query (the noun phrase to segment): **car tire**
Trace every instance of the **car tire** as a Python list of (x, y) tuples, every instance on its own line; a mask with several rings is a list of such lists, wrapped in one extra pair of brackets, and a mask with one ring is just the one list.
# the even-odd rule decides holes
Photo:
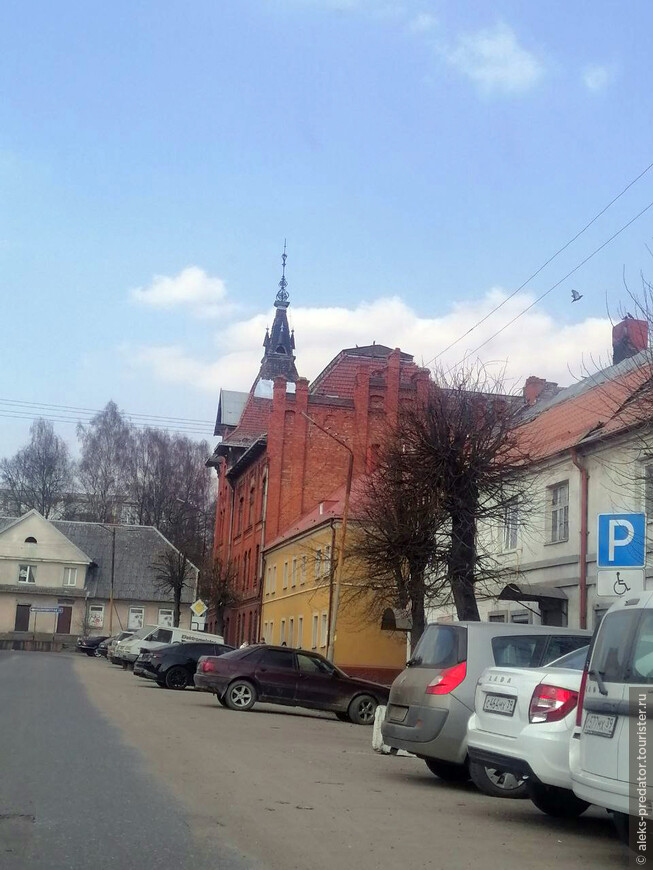
[(185, 690), (189, 683), (189, 675), (185, 668), (176, 665), (175, 667), (169, 668), (165, 675), (165, 684), (168, 689), (179, 690)]
[(95, 654), (95, 650), (87, 650), (86, 652), (87, 656), (92, 657), (94, 657), (96, 653)]
[(495, 797), (510, 799), (520, 799), (528, 797), (528, 785), (526, 780), (518, 778), (515, 774), (485, 765), (475, 761), (471, 761), (469, 767), (471, 779), (479, 790), (485, 794)]
[(156, 683), (158, 687), (163, 689), (167, 689), (165, 682), (156, 680)]
[(577, 818), (589, 808), (589, 803), (577, 797), (571, 790), (549, 786), (542, 784), (531, 783), (528, 788), (529, 796), (536, 807), (542, 812), (553, 817), (562, 818)]
[(448, 782), (465, 782), (469, 780), (470, 776), (466, 765), (453, 763), (429, 758), (425, 758), (425, 762), (429, 770), (438, 778)]
[(122, 666), (123, 670), (127, 670), (129, 665), (130, 664), (126, 661), (122, 661)]
[(359, 695), (351, 701), (348, 709), (347, 714), (351, 722), (358, 725), (373, 725), (376, 711), (378, 703), (374, 697), (370, 695)]
[(224, 696), (222, 697), (216, 693), (216, 698), (219, 703), (222, 707), (227, 708), (228, 706)]
[(225, 694), (224, 699), (227, 707), (232, 710), (237, 711), (246, 711), (251, 710), (257, 699), (257, 693), (255, 688), (251, 682), (242, 679), (236, 680), (229, 685)]
[(335, 712), (336, 717), (341, 721), (344, 722), (351, 722), (351, 718), (350, 720), (349, 715), (347, 712)]

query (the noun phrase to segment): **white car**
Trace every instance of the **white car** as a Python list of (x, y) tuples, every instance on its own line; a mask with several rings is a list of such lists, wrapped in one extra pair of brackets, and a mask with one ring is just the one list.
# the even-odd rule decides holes
[(475, 712), (468, 723), (468, 747), (471, 777), (480, 790), (498, 796), (498, 792), (487, 789), (487, 767), (509, 772), (517, 781), (526, 781), (528, 794), (539, 809), (550, 815), (560, 817), (577, 817), (588, 808), (589, 803), (573, 794), (569, 764), (569, 744), (575, 725), (576, 709), (588, 647), (584, 646), (540, 668), (493, 667), (486, 669), (478, 680), (475, 699)]
[(570, 745), (570, 761), (573, 789), (578, 798), (608, 809), (612, 814), (622, 839), (628, 839), (629, 826), (631, 843), (637, 844), (637, 835), (653, 817), (653, 760), (653, 742), (647, 747), (647, 731), (653, 738), (653, 700), (650, 694), (653, 681), (653, 592), (647, 591), (617, 601), (603, 618), (593, 643), (588, 667), (583, 675), (576, 726)]
[(173, 643), (202, 642), (224, 644), (223, 636), (176, 627), (162, 626), (145, 626), (130, 637), (117, 644), (113, 656), (114, 661), (122, 663), (125, 668), (134, 663), (142, 650), (153, 650)]

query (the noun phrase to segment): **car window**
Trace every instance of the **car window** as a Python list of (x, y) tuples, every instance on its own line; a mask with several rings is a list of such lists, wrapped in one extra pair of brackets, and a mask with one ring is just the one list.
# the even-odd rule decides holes
[(563, 668), (579, 670), (583, 670), (587, 657), (589, 645), (587, 644), (551, 662), (546, 667), (557, 668)]
[(590, 670), (597, 670), (605, 682), (625, 682), (626, 660), (628, 641), (633, 635), (641, 611), (627, 611), (623, 610), (607, 614), (602, 621), (598, 632), (590, 666)]
[(234, 648), (228, 645), (217, 644), (215, 647), (215, 655), (223, 655), (229, 652), (234, 651)]
[(449, 625), (429, 625), (419, 641), (411, 659), (411, 665), (420, 667), (445, 668), (457, 664), (465, 659), (465, 647), (466, 629)]
[(300, 671), (304, 673), (321, 674), (331, 676), (334, 672), (334, 667), (324, 660), (316, 657), (305, 654), (297, 654), (297, 660)]
[(200, 656), (205, 655), (215, 655), (215, 647), (213, 644), (205, 643), (193, 643), (191, 644), (182, 644), (181, 646), (183, 651), (187, 652), (191, 655), (196, 655)]
[(653, 611), (646, 610), (643, 614), (637, 629), (632, 655), (630, 668), (626, 675), (630, 683), (653, 683)]
[(497, 666), (524, 667), (534, 667), (540, 663), (547, 639), (545, 635), (519, 635), (517, 636), (500, 636), (492, 638), (492, 646), (494, 661)]
[(172, 639), (172, 631), (165, 629), (158, 629), (147, 639), (152, 642), (165, 643), (170, 643)]
[(295, 669), (293, 652), (287, 651), (271, 649), (267, 649), (263, 654), (259, 660), (258, 665), (271, 669)]
[(544, 654), (543, 664), (547, 664), (581, 647), (588, 645), (588, 637), (569, 635), (555, 635), (549, 638), (548, 645)]

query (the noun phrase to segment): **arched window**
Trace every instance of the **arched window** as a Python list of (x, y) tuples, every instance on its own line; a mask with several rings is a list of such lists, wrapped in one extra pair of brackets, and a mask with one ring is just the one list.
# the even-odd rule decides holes
[(286, 350), (284, 346), (283, 345), (279, 345), (276, 349), (276, 353), (281, 354), (286, 354)]
[(25, 539), (25, 543), (32, 544), (37, 544), (37, 540), (34, 536), (30, 536)]

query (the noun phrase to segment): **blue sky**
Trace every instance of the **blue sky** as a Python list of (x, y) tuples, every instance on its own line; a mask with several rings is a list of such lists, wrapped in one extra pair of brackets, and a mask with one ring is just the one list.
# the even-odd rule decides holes
[[(172, 2), (165, 0), (41, 0), (4, 0), (0, 7), (0, 270), (5, 306), (1, 399), (97, 408), (113, 397), (128, 412), (208, 420), (214, 417), (219, 387), (247, 388), (256, 374), (264, 328), (270, 320), (284, 236), (288, 238), (288, 276), (300, 374), (314, 376), (344, 344), (376, 341), (399, 346), (426, 362), (518, 286), (651, 161), (650, 49), (653, 9), (647, 2), (546, 3), (361, 0), (260, 0)], [(507, 360), (512, 385), (531, 373), (568, 381), (589, 354), (608, 353), (607, 297), (614, 311), (623, 298), (622, 269), (636, 287), (641, 269), (650, 274), (653, 209), (484, 351), (485, 358)], [(583, 236), (482, 327), (440, 359), (451, 365), (526, 306), (653, 199), (653, 169)], [(0, 418), (0, 454), (12, 451), (26, 438), (30, 420)], [(581, 302), (570, 306), (571, 286), (584, 293)], [(74, 426), (61, 422), (57, 430), (73, 440)]]

